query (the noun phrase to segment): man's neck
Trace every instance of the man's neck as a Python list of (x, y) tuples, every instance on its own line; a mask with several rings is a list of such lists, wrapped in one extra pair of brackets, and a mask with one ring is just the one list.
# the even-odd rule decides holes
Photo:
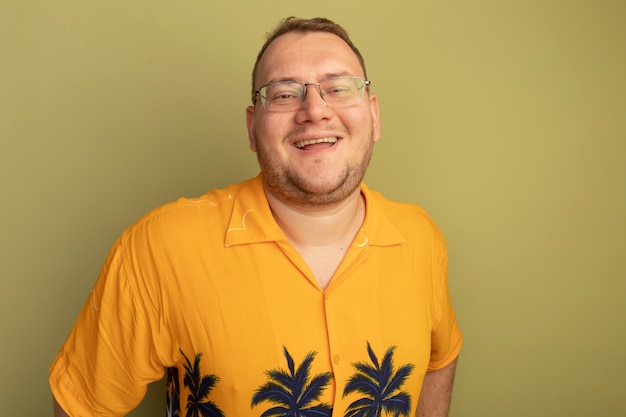
[(296, 246), (304, 245), (309, 246), (325, 246), (335, 244), (349, 237), (350, 241), (355, 236), (362, 224), (365, 214), (365, 201), (358, 187), (349, 197), (337, 204), (321, 207), (315, 207), (297, 206), (281, 201), (266, 190), (268, 201), (275, 219), (287, 237)]

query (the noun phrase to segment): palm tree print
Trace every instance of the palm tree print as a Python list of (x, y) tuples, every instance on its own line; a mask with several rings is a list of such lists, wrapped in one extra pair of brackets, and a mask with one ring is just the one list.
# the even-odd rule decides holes
[(310, 369), (316, 353), (310, 352), (296, 370), (294, 361), (287, 349), (283, 348), (288, 367), (288, 372), (282, 369), (267, 371), (268, 382), (259, 388), (252, 398), (252, 407), (266, 401), (276, 405), (262, 413), (260, 417), (280, 416), (285, 417), (330, 417), (332, 413), (332, 407), (326, 403), (317, 402), (332, 377), (330, 371), (310, 377)]
[(190, 391), (187, 400), (186, 411), (186, 417), (224, 417), (224, 413), (219, 408), (216, 404), (211, 401), (205, 400), (209, 395), (211, 391), (219, 380), (218, 376), (212, 375), (206, 375), (202, 376), (200, 373), (200, 363), (202, 352), (195, 355), (193, 366), (185, 354), (180, 349), (180, 352), (186, 360), (184, 367), (186, 372), (183, 380), (184, 384)]
[(380, 364), (368, 341), (367, 350), (372, 364), (360, 362), (352, 364), (356, 371), (344, 388), (343, 397), (353, 392), (364, 394), (361, 398), (351, 403), (345, 412), (344, 417), (381, 417), (384, 409), (385, 415), (392, 415), (396, 417), (409, 415), (411, 407), (411, 396), (405, 392), (398, 392), (415, 366), (407, 363), (394, 372), (393, 357), (395, 346), (391, 346), (386, 352)]
[(178, 368), (172, 367), (167, 369), (167, 382), (166, 413), (166, 417), (180, 417), (180, 391), (178, 373)]

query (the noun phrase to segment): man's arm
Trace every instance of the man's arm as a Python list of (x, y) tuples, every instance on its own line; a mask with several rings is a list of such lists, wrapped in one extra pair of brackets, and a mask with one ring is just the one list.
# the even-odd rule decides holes
[(455, 372), (457, 358), (455, 360), (443, 368), (435, 371), (427, 372), (423, 384), (418, 404), (416, 417), (447, 417), (449, 409)]
[(54, 417), (69, 417), (69, 416), (61, 407), (53, 396), (53, 397)]

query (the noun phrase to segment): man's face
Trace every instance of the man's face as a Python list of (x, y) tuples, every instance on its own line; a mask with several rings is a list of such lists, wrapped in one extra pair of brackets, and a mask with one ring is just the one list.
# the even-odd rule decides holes
[[(339, 203), (355, 192), (364, 176), (371, 156), (373, 145), (380, 137), (379, 112), (376, 96), (365, 93), (363, 99), (347, 107), (334, 108), (326, 105), (316, 86), (310, 86), (300, 108), (290, 112), (274, 112), (266, 110), (258, 97), (255, 106), (247, 107), (246, 120), (251, 150), (255, 152), (265, 179), (266, 190), (281, 201), (298, 206), (319, 207)], [(321, 32), (299, 33), (292, 32), (281, 36), (271, 43), (260, 60), (255, 81), (255, 89), (272, 82), (290, 80), (308, 83), (317, 82), (330, 77), (346, 75), (364, 77), (358, 58), (345, 42), (333, 34)], [(303, 140), (313, 144), (303, 146)]]

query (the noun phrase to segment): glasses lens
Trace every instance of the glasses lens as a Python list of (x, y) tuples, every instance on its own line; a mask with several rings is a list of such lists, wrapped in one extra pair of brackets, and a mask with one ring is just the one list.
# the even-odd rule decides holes
[(330, 98), (343, 99), (351, 97), (362, 97), (362, 93), (364, 84), (362, 79), (353, 77), (337, 77), (321, 81), (321, 88), (324, 94), (325, 98)]
[(264, 87), (260, 89), (261, 98), (264, 98), (264, 104), (266, 108), (274, 108), (277, 110), (290, 110), (300, 106), (301, 98), (303, 95), (303, 84), (296, 82), (277, 82)]

